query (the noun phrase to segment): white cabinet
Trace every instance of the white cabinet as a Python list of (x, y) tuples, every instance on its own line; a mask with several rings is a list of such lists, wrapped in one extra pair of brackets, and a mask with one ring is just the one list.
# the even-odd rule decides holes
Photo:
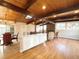
[(22, 49), (24, 50), (21, 51), (24, 51), (36, 46), (46, 41), (47, 39), (47, 34), (45, 32), (44, 34), (42, 33), (40, 34), (27, 35), (23, 38), (22, 47), (23, 45)]
[(35, 45), (38, 45), (39, 43), (39, 38), (38, 34), (36, 34), (35, 39)]
[(23, 49), (25, 50), (26, 48), (26, 50), (30, 48), (31, 46), (31, 42), (29, 37), (25, 38), (23, 40)]

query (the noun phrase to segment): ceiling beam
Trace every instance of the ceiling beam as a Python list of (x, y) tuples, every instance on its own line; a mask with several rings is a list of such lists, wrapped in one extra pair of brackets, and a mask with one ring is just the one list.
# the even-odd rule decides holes
[(67, 18), (69, 19), (64, 19), (52, 21), (56, 23), (61, 22), (70, 22), (75, 21), (79, 21), (79, 18)]
[[(62, 20), (62, 18), (58, 19), (52, 19), (54, 20), (50, 19), (49, 19), (44, 20), (50, 22), (48, 23), (53, 23), (66, 22), (70, 22), (75, 21), (79, 21), (79, 17), (78, 16), (74, 16), (74, 17), (63, 18)], [(39, 22), (36, 23), (38, 24), (43, 23), (41, 22), (43, 21), (39, 21)]]
[(25, 9), (26, 10), (36, 2), (38, 0), (27, 0), (27, 3), (24, 5)]
[(29, 12), (24, 9), (21, 8), (10, 3), (3, 0), (0, 0), (0, 5), (8, 8), (21, 13), (24, 14), (28, 14)]
[(79, 21), (79, 19), (75, 20), (71, 20), (61, 21), (57, 21), (54, 23), (66, 22), (72, 22)]

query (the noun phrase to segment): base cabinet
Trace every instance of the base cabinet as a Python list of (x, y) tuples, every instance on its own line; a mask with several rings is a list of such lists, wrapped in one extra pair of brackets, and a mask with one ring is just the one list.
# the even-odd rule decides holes
[(40, 34), (28, 35), (23, 38), (22, 47), (23, 45), (22, 49), (24, 50), (21, 51), (25, 51), (38, 45), (45, 42), (47, 39), (47, 34), (46, 33), (42, 34), (43, 33)]

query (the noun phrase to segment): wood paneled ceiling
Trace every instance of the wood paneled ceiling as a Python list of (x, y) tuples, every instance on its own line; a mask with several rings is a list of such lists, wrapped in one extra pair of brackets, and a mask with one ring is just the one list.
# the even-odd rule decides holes
[[(53, 12), (54, 14), (54, 12), (63, 8), (65, 8), (70, 7), (79, 3), (79, 0), (38, 0), (36, 3), (31, 6), (28, 10), (32, 13), (38, 16), (39, 18), (39, 16), (43, 16), (49, 13)], [(46, 7), (46, 9), (44, 11), (42, 8), (44, 4)]]
[(24, 6), (29, 3), (28, 2), (27, 0), (3, 0), (6, 1), (16, 6), (23, 8), (26, 8)]
[(7, 20), (17, 21), (22, 22), (20, 21), (24, 22), (24, 15), (15, 11), (12, 10), (2, 6), (0, 6), (0, 19)]
[[(4, 19), (8, 19), (11, 20), (9, 19), (16, 21), (14, 20), (19, 21), (25, 21), (26, 22), (25, 18), (24, 20), (25, 15), (29, 14), (33, 16), (35, 18), (39, 18), (48, 16), (54, 14), (61, 13), (62, 11), (62, 13), (66, 11), (72, 11), (72, 8), (74, 10), (79, 8), (79, 0), (0, 0), (1, 3), (0, 4), (0, 5), (2, 5), (0, 8), (0, 18)], [(43, 9), (43, 6), (45, 6), (45, 9)], [(2, 6), (4, 6), (3, 8)], [(6, 7), (8, 8), (5, 8)]]

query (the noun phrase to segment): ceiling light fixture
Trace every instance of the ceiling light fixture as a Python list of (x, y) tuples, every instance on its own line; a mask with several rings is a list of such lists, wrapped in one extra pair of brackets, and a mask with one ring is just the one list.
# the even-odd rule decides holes
[(33, 18), (32, 17), (31, 15), (28, 15), (24, 18), (29, 19)]
[(44, 4), (42, 8), (44, 11), (46, 8), (46, 6)]

